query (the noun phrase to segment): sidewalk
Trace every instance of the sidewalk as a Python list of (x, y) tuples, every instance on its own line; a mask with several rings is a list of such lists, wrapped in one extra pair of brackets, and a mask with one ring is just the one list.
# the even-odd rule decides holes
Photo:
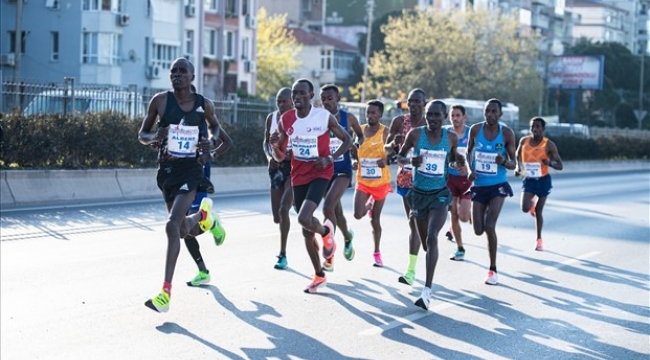
[[(156, 169), (102, 169), (96, 170), (0, 170), (0, 212), (22, 210), (38, 207), (61, 208), (95, 204), (124, 203), (162, 199), (156, 184)], [(213, 168), (211, 180), (215, 185), (215, 196), (266, 192), (270, 186), (266, 167), (243, 167), (241, 168)], [(650, 171), (650, 162), (646, 160), (635, 160), (631, 161), (572, 161), (564, 162), (563, 174), (633, 171)], [(390, 166), (393, 178), (398, 166), (394, 164)], [(515, 179), (512, 170), (508, 176)], [(551, 169), (551, 174), (560, 173)]]

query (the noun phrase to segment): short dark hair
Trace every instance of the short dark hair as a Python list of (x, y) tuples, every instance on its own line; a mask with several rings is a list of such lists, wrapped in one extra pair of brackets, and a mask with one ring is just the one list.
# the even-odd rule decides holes
[(445, 115), (447, 114), (447, 107), (445, 103), (441, 100), (436, 100), (438, 99), (434, 100), (433, 100), (427, 103), (425, 106), (430, 106), (434, 104), (440, 104), (443, 110)]
[(496, 103), (498, 105), (499, 111), (502, 111), (502, 102), (499, 100), (495, 98), (490, 98), (492, 99), (487, 100), (485, 106), (489, 105), (491, 103)]
[(462, 115), (466, 115), (466, 110), (464, 106), (460, 104), (453, 104), (451, 107), (452, 110), (456, 109), (461, 111)]
[(334, 91), (337, 94), (339, 94), (339, 88), (334, 84), (326, 84), (321, 87), (320, 90), (322, 92), (330, 90)]
[(384, 103), (381, 101), (377, 99), (373, 99), (367, 102), (368, 107), (370, 105), (372, 105), (377, 106), (381, 114), (383, 114), (384, 110)]
[(540, 123), (545, 130), (546, 122), (542, 117), (533, 117), (530, 121), (531, 126), (535, 121), (541, 122)]
[(425, 99), (427, 98), (427, 94), (426, 93), (423, 89), (419, 88), (414, 88), (408, 93), (418, 93), (422, 94)]
[(298, 83), (305, 83), (308, 85), (310, 93), (314, 91), (314, 87), (312, 82), (309, 80), (305, 78), (300, 78), (294, 82), (294, 85)]

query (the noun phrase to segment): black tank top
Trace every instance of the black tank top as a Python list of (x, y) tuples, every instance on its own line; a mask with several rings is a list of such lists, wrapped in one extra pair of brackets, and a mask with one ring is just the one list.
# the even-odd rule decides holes
[[(172, 91), (167, 91), (167, 100), (164, 114), (160, 118), (158, 124), (159, 127), (165, 127), (171, 125), (195, 126), (199, 128), (200, 136), (206, 136), (205, 131), (205, 110), (204, 108), (205, 100), (203, 96), (199, 94), (195, 94), (196, 98), (192, 108), (190, 111), (183, 111), (179, 105)], [(169, 153), (168, 139), (166, 138), (162, 140), (159, 152), (159, 161), (169, 160), (175, 157)]]

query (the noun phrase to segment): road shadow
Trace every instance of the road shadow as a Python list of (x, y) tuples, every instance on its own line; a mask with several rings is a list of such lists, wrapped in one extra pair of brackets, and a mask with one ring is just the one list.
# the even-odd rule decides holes
[(244, 311), (239, 309), (221, 293), (219, 289), (213, 285), (209, 285), (204, 287), (211, 292), (217, 302), (227, 310), (241, 320), (250, 325), (264, 332), (269, 335), (268, 340), (275, 345), (275, 348), (242, 348), (248, 358), (255, 359), (265, 359), (269, 358), (288, 359), (292, 358), (309, 359), (360, 359), (346, 356), (338, 352), (319, 340), (309, 336), (297, 330), (284, 327), (272, 322), (261, 319), (266, 316), (283, 317), (274, 308), (266, 304), (255, 301), (250, 301), (256, 306), (256, 310)]
[(221, 354), (229, 359), (244, 359), (244, 358), (236, 354), (218, 346), (200, 337), (181, 326), (175, 323), (171, 322), (166, 322), (161, 325), (156, 327), (156, 330), (166, 334), (176, 334), (186, 336), (211, 349)]
[(167, 213), (163, 201), (152, 204), (146, 204), (111, 206), (98, 206), (94, 205), (80, 208), (3, 213), (0, 219), (0, 226), (1, 232), (0, 241), (15, 241), (31, 239), (48, 238), (59, 240), (69, 240), (70, 235), (88, 234), (109, 231), (135, 229), (147, 231), (159, 231), (161, 223), (164, 224), (167, 218)]

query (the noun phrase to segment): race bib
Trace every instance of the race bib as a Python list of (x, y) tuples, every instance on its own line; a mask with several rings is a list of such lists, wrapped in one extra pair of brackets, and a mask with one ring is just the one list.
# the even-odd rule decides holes
[(524, 163), (525, 176), (531, 178), (539, 178), (541, 175), (541, 163)]
[(196, 126), (174, 125), (170, 125), (170, 127), (167, 138), (168, 152), (172, 155), (178, 157), (184, 157), (184, 158), (196, 156), (197, 145), (199, 140), (199, 128)]
[(421, 175), (428, 177), (439, 177), (444, 175), (444, 167), (447, 153), (445, 151), (435, 150), (424, 150), (424, 149), (419, 152), (422, 157), (422, 164), (418, 167), (417, 172)]
[(496, 159), (497, 153), (489, 153), (477, 151), (475, 154), (475, 170), (476, 172), (484, 175), (488, 175), (492, 176), (497, 174), (497, 170), (498, 166), (496, 163)]
[(377, 164), (380, 158), (361, 158), (359, 163), (360, 165), (361, 178), (366, 179), (377, 179), (381, 178), (382, 174), (381, 168)]
[(317, 145), (317, 136), (301, 136), (297, 135), (291, 137), (292, 149), (292, 153), (294, 158), (298, 160), (305, 161), (314, 161), (319, 157)]
[[(330, 139), (330, 153), (333, 154), (338, 150), (343, 143), (339, 138), (335, 137), (331, 138)], [(344, 160), (344, 156), (342, 155), (333, 160), (335, 161), (333, 162), (339, 162)]]

